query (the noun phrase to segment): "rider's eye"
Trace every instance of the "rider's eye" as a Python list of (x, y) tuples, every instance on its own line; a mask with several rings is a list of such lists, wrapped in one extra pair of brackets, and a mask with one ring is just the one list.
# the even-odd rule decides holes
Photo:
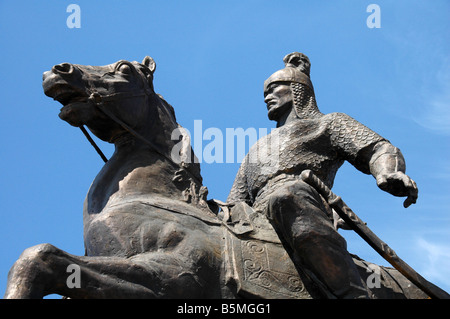
[(130, 66), (127, 64), (121, 64), (123, 65), (119, 66), (118, 70), (122, 73), (127, 74), (131, 74), (132, 71), (131, 70)]

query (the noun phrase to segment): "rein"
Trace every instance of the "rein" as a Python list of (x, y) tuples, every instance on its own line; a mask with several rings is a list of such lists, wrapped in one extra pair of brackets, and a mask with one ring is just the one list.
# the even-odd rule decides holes
[[(91, 94), (88, 99), (89, 101), (101, 110), (101, 112), (108, 116), (111, 119), (121, 126), (128, 132), (137, 137), (153, 148), (159, 153), (161, 154), (153, 144), (142, 136), (137, 133), (130, 127), (118, 118), (104, 106), (104, 102), (115, 101), (113, 100), (128, 98), (132, 98), (144, 96), (148, 96), (146, 90), (140, 90), (137, 92), (121, 92), (108, 95), (101, 95), (94, 89), (92, 84), (91, 86)], [(90, 143), (94, 148), (106, 164), (108, 160), (104, 154), (91, 137), (83, 125), (79, 127), (83, 133)]]
[(84, 126), (80, 126), (80, 128), (83, 133), (90, 143), (94, 148), (100, 156), (105, 163), (108, 161), (108, 160), (101, 150), (96, 144), (95, 142), (91, 137), (87, 131)]
[[(105, 105), (106, 103), (118, 100), (145, 96), (148, 101), (149, 94), (153, 93), (145, 84), (143, 89), (130, 92), (120, 92), (107, 95), (102, 95), (98, 93), (93, 84), (89, 82), (91, 95), (89, 96), (88, 100), (96, 106), (103, 113), (112, 120), (118, 124), (129, 133), (151, 147), (151, 149), (178, 166), (183, 169), (195, 180), (201, 184), (198, 178), (187, 169), (178, 163), (177, 163), (163, 152), (153, 143), (137, 132), (108, 109)], [(82, 132), (100, 156), (105, 163), (109, 160), (106, 157), (90, 136), (84, 126), (79, 126)], [(145, 78), (141, 70), (134, 68), (140, 74), (142, 79)]]
[[(140, 140), (148, 145), (155, 151), (159, 154), (163, 156), (173, 162), (173, 160), (167, 156), (161, 151), (156, 147), (156, 145), (147, 139), (130, 127), (130, 126), (120, 119), (105, 106), (105, 102), (111, 102), (120, 99), (134, 98), (144, 96), (148, 97), (148, 93), (144, 90), (140, 90), (136, 92), (123, 92), (107, 95), (100, 95), (97, 91), (91, 90), (95, 92), (93, 92), (88, 99), (89, 101), (99, 108), (99, 110), (112, 120), (118, 124), (129, 133)], [(107, 160), (104, 155), (83, 126), (80, 127), (83, 133), (99, 154), (106, 164)]]
[[(159, 150), (156, 146), (134, 130), (128, 125), (117, 117), (105, 107), (104, 103), (110, 102), (115, 100), (133, 98), (145, 96), (147, 98), (151, 92), (151, 90), (147, 88), (143, 80), (143, 89), (130, 92), (120, 92), (107, 95), (101, 95), (96, 89), (92, 81), (88, 80), (90, 95), (88, 99), (93, 104), (103, 113), (131, 134), (147, 144), (159, 154), (167, 158), (169, 158)], [(106, 157), (90, 136), (84, 126), (79, 127), (85, 136), (100, 156), (105, 163), (109, 160)], [(144, 73), (130, 64), (128, 65), (138, 72), (141, 79), (145, 78)], [(169, 160), (173, 162), (170, 158)]]

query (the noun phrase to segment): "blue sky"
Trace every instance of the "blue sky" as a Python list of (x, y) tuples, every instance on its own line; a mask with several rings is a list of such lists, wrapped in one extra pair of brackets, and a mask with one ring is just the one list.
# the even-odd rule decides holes
[[(262, 92), (264, 79), (283, 66), (282, 58), (288, 53), (298, 51), (308, 55), (312, 63), (311, 74), (319, 107), (323, 113), (344, 112), (376, 131), (402, 150), (407, 162), (407, 172), (419, 185), (418, 203), (405, 210), (402, 205), (403, 199), (394, 197), (378, 189), (373, 178), (345, 164), (338, 173), (333, 190), (402, 258), (426, 278), (450, 292), (450, 219), (448, 202), (450, 189), (449, 141), (450, 133), (450, 22), (448, 18), (450, 3), (444, 0), (426, 1), (234, 1), (5, 1), (0, 2), (0, 90), (2, 99), (0, 110), (0, 138), (2, 175), (0, 179), (0, 238), (3, 243), (0, 249), (0, 294), (5, 291), (7, 271), (25, 248), (41, 243), (50, 243), (73, 254), (83, 255), (82, 208), (84, 198), (92, 181), (103, 163), (79, 130), (58, 119), (60, 104), (45, 96), (41, 87), (42, 73), (58, 63), (69, 62), (78, 64), (105, 65), (121, 59), (141, 61), (148, 54), (157, 62), (154, 84), (156, 90), (174, 106), (179, 124), (194, 132), (194, 120), (201, 120), (203, 129), (217, 128), (225, 134), (226, 128), (273, 128), (275, 123), (268, 120)], [(211, 198), (226, 199), (239, 165), (237, 160), (233, 163), (202, 163), (203, 177)], [(356, 235), (344, 231), (350, 251), (367, 260), (384, 265), (388, 264)], [(66, 8), (73, 2), (81, 7), (81, 28), (68, 29)], [(368, 28), (366, 7), (372, 3), (378, 4), (381, 10), (381, 28)], [(105, 143), (98, 143), (105, 153), (111, 155), (113, 148)], [(202, 142), (202, 149), (211, 142), (198, 137)]]

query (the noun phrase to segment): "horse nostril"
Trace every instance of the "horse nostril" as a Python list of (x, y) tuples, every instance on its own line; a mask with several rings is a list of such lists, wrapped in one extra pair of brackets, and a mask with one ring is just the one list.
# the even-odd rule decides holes
[(69, 63), (61, 63), (63, 64), (54, 65), (52, 69), (54, 73), (72, 73), (73, 71), (73, 66)]

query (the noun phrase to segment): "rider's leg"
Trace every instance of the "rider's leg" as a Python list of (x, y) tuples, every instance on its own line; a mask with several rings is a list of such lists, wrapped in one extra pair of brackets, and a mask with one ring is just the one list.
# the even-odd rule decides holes
[(299, 262), (301, 266), (313, 273), (337, 298), (367, 298), (367, 292), (357, 270), (356, 266), (346, 248), (346, 241), (334, 228), (319, 194), (309, 185), (301, 181), (287, 183), (276, 190), (270, 198), (268, 208), (268, 215), (279, 235), (283, 237), (283, 241), (289, 245), (293, 253), (294, 262)]

